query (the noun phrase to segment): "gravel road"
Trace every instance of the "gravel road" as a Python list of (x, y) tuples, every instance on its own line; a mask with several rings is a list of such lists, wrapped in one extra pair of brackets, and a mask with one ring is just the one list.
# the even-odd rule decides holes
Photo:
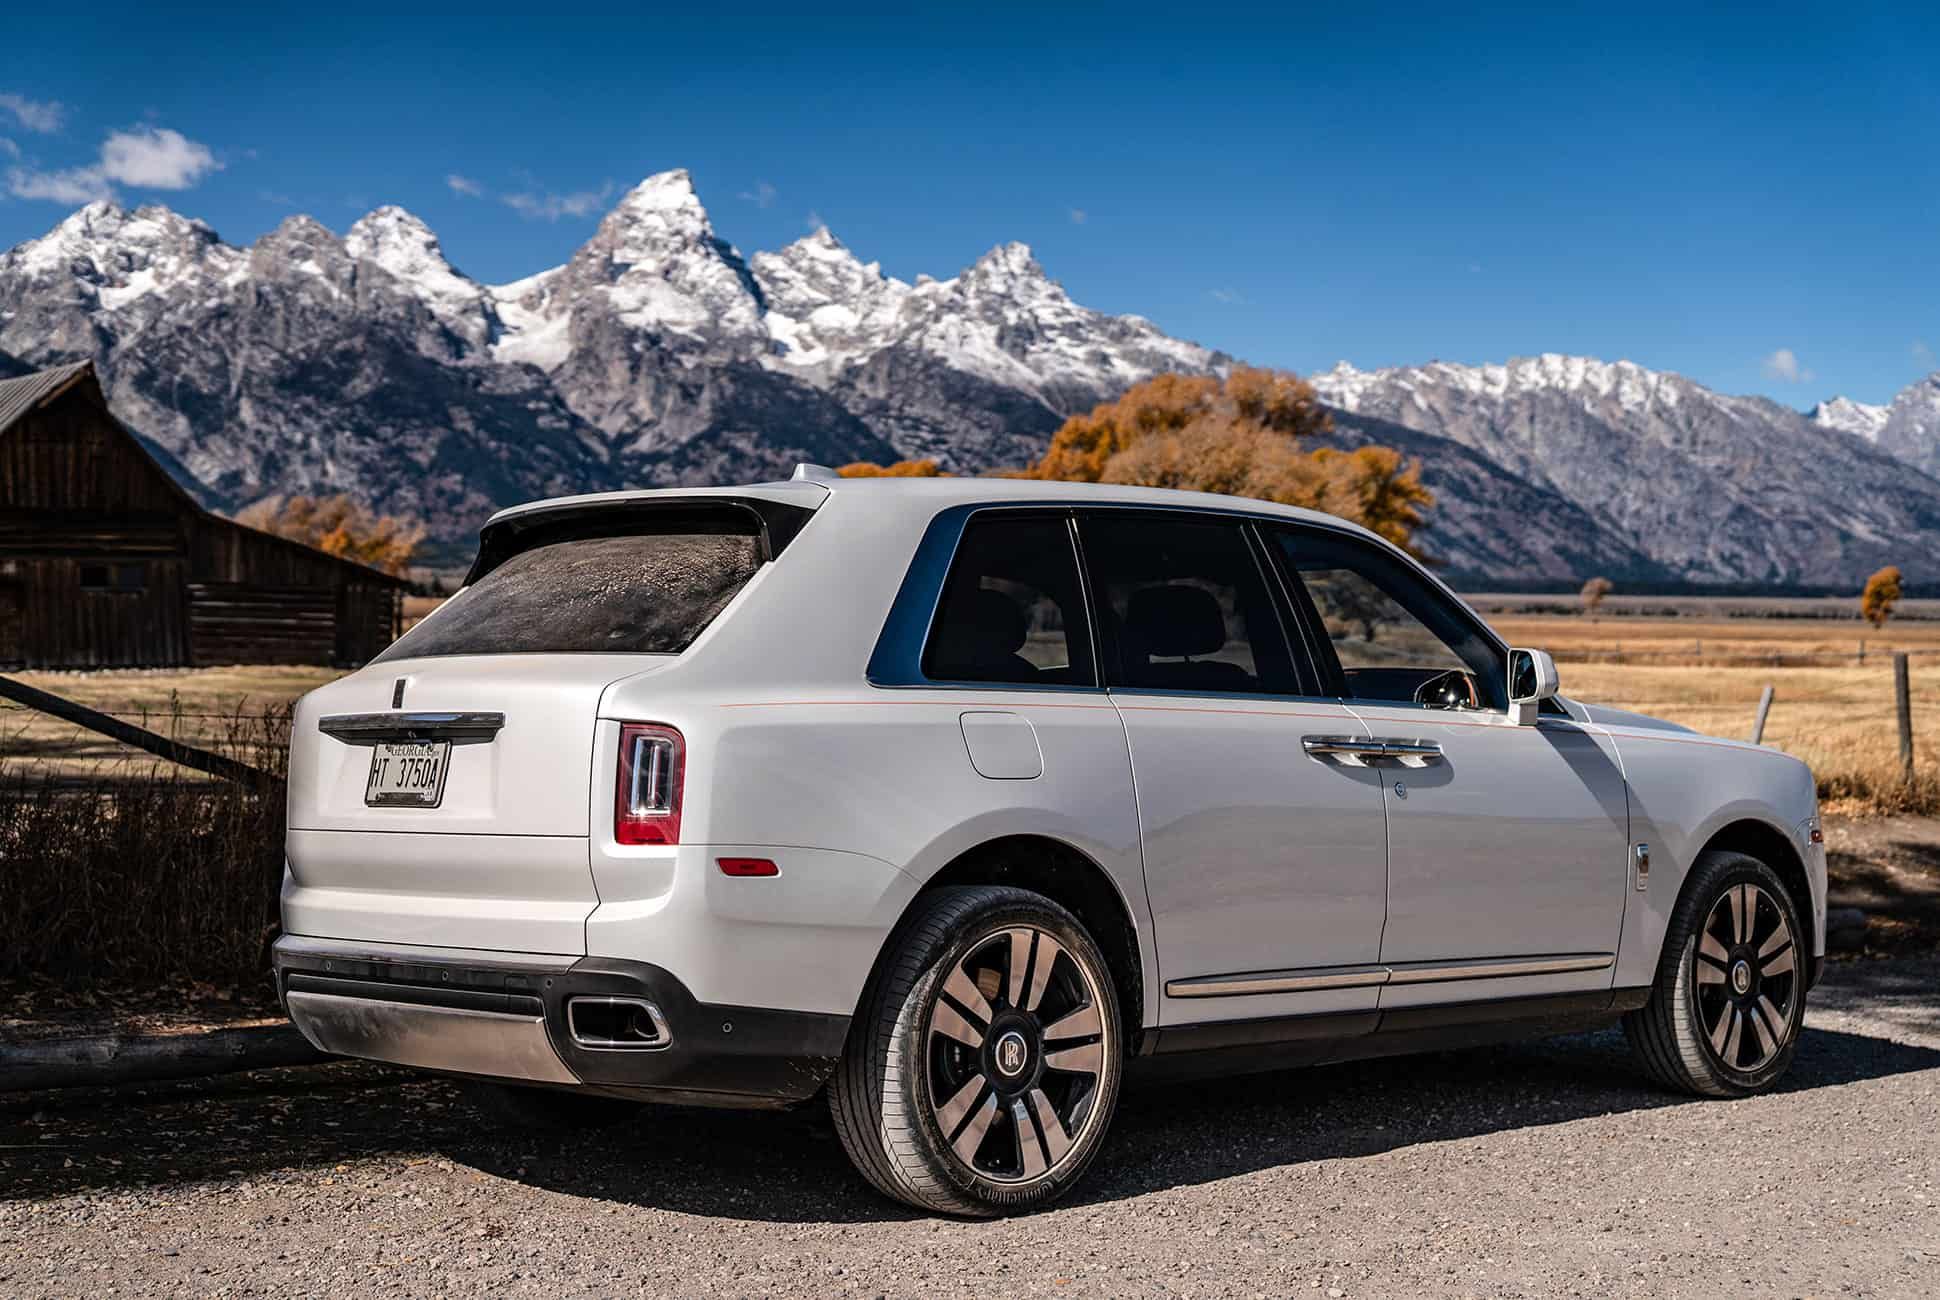
[(494, 1136), (449, 1083), (356, 1064), (130, 1091), (0, 1100), (0, 1295), (488, 1294), (499, 1296), (707, 1295), (1514, 1296), (1940, 1295), (1940, 960), (1838, 964), (1815, 994), (1802, 1047), (1783, 1092), (1738, 1103), (1690, 1102), (1647, 1087), (1612, 1034), (1128, 1092), (1109, 1145), (1074, 1199), (1032, 1218), (978, 1224), (915, 1217), (869, 1193), (851, 1172), (822, 1117), (652, 1110), (624, 1129), (560, 1139)]

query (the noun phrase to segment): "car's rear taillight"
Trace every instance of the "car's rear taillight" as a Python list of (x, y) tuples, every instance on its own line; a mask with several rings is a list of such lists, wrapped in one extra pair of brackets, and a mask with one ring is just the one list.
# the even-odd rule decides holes
[(619, 844), (677, 844), (679, 840), (684, 769), (684, 741), (679, 731), (661, 724), (623, 723), (618, 767), (614, 837)]

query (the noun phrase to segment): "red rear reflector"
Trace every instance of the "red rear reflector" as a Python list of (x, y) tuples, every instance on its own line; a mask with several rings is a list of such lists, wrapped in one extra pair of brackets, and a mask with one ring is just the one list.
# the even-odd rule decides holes
[(769, 859), (755, 858), (724, 857), (717, 860), (720, 869), (724, 875), (732, 877), (774, 877), (779, 875), (779, 869), (776, 863)]

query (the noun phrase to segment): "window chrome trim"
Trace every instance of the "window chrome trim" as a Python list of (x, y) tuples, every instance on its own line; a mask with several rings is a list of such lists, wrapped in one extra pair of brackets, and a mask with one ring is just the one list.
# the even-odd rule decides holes
[[(986, 512), (1075, 517), (1077, 512), (1199, 515), (1256, 525), (1315, 530), (1370, 546), (1399, 560), (1440, 597), (1456, 605), (1465, 619), (1506, 658), (1510, 648), (1480, 614), (1416, 558), (1380, 538), (1349, 525), (1247, 509), (1239, 497), (1231, 508), (1187, 504), (1099, 501), (1075, 497), (1064, 499), (1000, 499), (952, 506), (938, 512), (926, 528), (896, 594), (865, 669), (865, 679), (874, 687), (1105, 694), (1099, 629), (1092, 618), (1089, 575), (1081, 544), (1074, 550), (1092, 643), (1096, 684), (1088, 686), (943, 681), (926, 678), (921, 659), (962, 534), (973, 517)], [(1272, 562), (1263, 566), (1268, 580), (1285, 582), (1268, 539), (1260, 537), (1261, 548)], [(1317, 699), (1333, 703), (1353, 703), (1348, 697), (1274, 695), (1270, 699)], [(1299, 635), (1308, 640), (1312, 632), (1302, 627)]]

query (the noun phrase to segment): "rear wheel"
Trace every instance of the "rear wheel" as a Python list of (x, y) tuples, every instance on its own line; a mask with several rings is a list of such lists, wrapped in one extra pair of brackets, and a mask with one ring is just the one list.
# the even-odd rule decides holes
[(837, 1132), (853, 1162), (878, 1190), (924, 1209), (968, 1215), (992, 1215), (1048, 1203), (1076, 1181), (1101, 1145), (1115, 1105), (1123, 1067), (1122, 1028), (1111, 975), (1096, 944), (1073, 915), (1046, 897), (1014, 887), (940, 888), (902, 925), (865, 997), (829, 1094)]
[(1759, 860), (1740, 853), (1715, 851), (1699, 856), (1689, 887), (1672, 918), (1650, 1002), (1624, 1017), (1625, 1032), (1642, 1064), (1660, 1082), (1681, 1090), (1707, 1096), (1744, 1096), (1767, 1089), (1786, 1071), (1794, 1054), (1804, 1014), (1806, 953), (1797, 907), (1775, 872)]

